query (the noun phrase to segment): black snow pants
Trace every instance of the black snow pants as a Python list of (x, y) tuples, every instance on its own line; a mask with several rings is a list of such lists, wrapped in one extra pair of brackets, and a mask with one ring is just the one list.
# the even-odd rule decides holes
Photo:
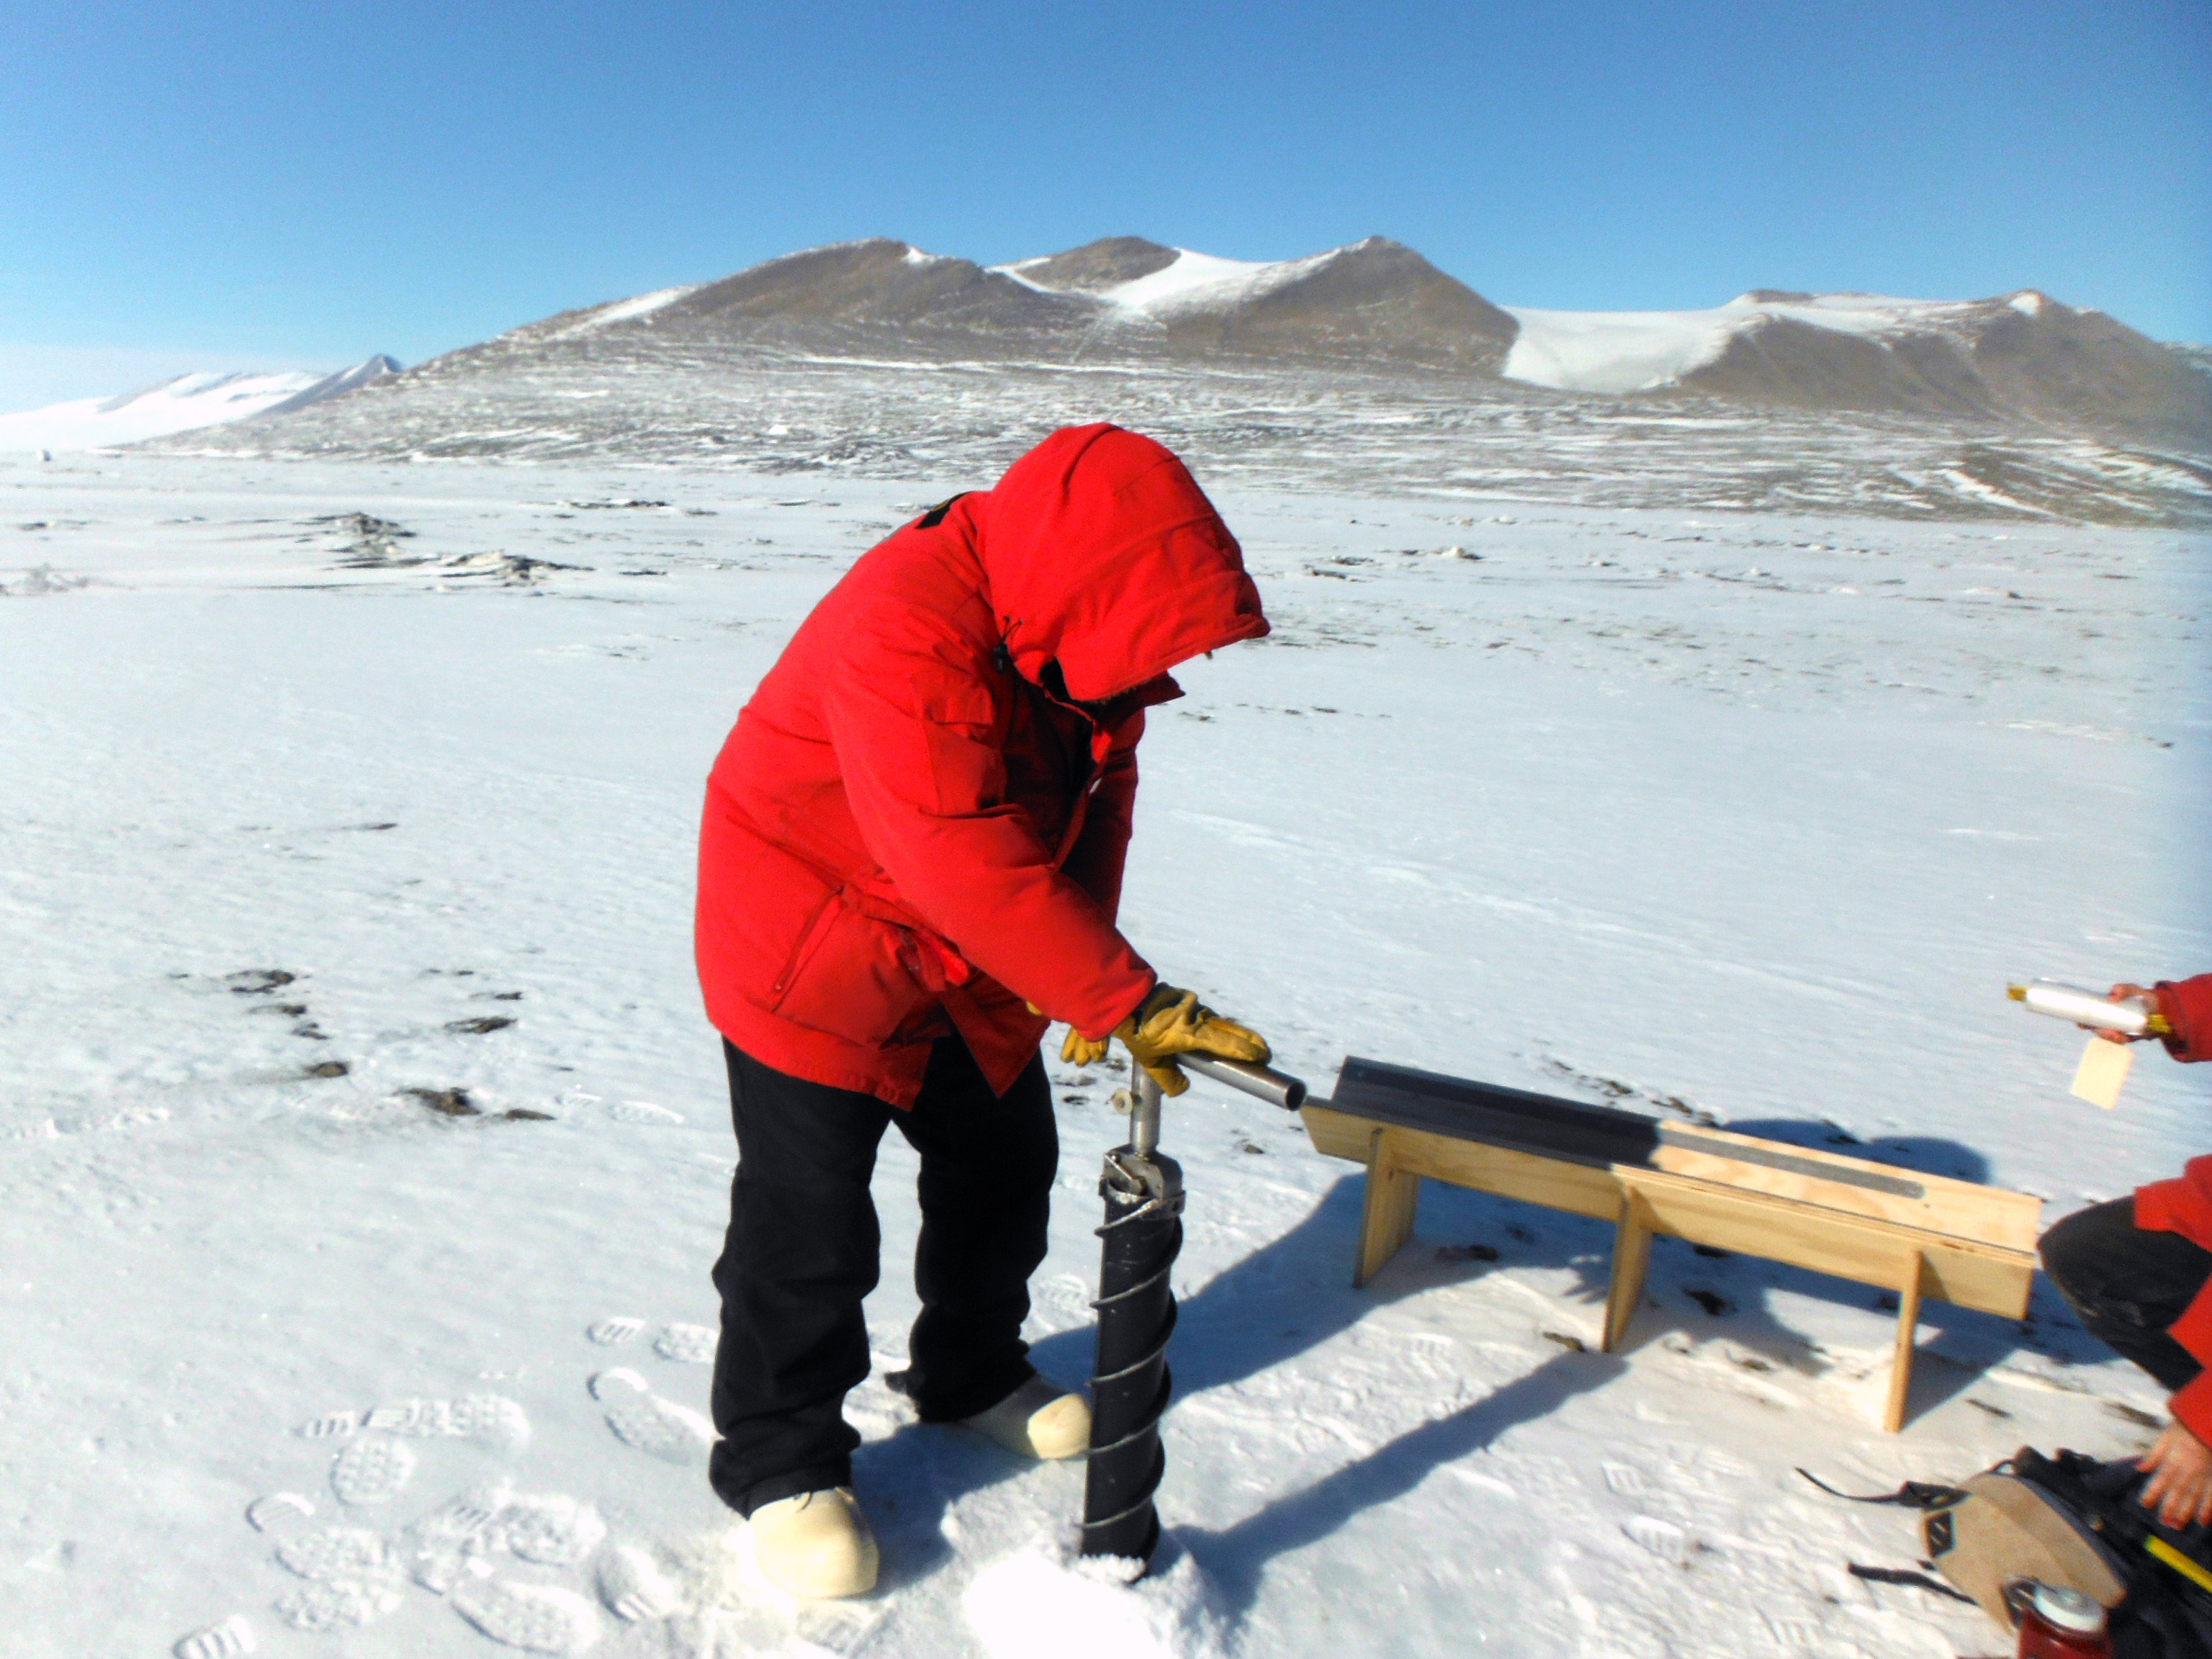
[(2091, 1206), (2063, 1219), (2044, 1234), (2039, 1247), (2046, 1272), (2088, 1332), (2148, 1372), (2171, 1393), (2195, 1379), (2203, 1367), (2168, 1332), (2212, 1276), (2212, 1254), (2177, 1234), (2136, 1228), (2132, 1197)]
[(1020, 1330), (1030, 1308), (1028, 1279), (1045, 1255), (1050, 1193), (1059, 1163), (1056, 1130), (1043, 1059), (1037, 1056), (1004, 1096), (995, 1097), (961, 1037), (935, 1042), (917, 1104), (903, 1112), (865, 1094), (797, 1079), (725, 1042), (738, 1156), (725, 1249), (713, 1273), (722, 1310), (711, 1404), (720, 1440), (710, 1456), (710, 1480), (719, 1497), (742, 1515), (782, 1497), (848, 1484), (858, 1435), (842, 1420), (842, 1399), (872, 1369), (861, 1302), (878, 1282), (880, 1230), (869, 1189), (878, 1143), (892, 1122), (921, 1156), (918, 1189), (921, 1223), (914, 1273), (921, 1310), (910, 1334), (907, 1389), (925, 1422), (963, 1419), (996, 1404), (1033, 1374)]

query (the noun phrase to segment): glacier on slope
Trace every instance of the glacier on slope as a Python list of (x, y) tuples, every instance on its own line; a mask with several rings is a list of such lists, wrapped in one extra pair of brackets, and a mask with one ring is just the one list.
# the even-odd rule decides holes
[(117, 396), (77, 399), (0, 416), (0, 453), (27, 450), (77, 451), (127, 444), (257, 416), (296, 411), (400, 373), (398, 362), (380, 354), (332, 374), (302, 371), (270, 373), (207, 372), (182, 374), (149, 387)]

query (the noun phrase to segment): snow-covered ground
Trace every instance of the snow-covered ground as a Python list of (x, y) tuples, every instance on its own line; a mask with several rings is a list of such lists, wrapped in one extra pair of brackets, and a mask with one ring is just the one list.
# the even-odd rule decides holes
[(266, 373), (204, 372), (179, 375), (150, 387), (112, 397), (82, 398), (17, 413), (0, 414), (0, 454), (35, 451), (70, 452), (127, 445), (267, 414), (287, 412), (331, 398), (397, 372), (398, 365), (380, 355), (346, 369), (327, 374), (312, 370)]
[[(1166, 1119), (1191, 1188), (1159, 1577), (1132, 1592), (1078, 1577), (1058, 1559), (1081, 1503), (1079, 1468), (1022, 1467), (962, 1431), (919, 1427), (877, 1377), (854, 1396), (860, 1490), (884, 1540), (884, 1587), (858, 1604), (794, 1608), (728, 1559), (699, 1463), (730, 1133), (688, 955), (693, 822), (706, 768), (734, 712), (805, 611), (859, 550), (965, 477), (764, 478), (636, 465), (487, 466), (133, 457), (0, 465), (0, 1255), (9, 1291), (0, 1370), (0, 1590), (9, 1655), (431, 1658), (537, 1649), (617, 1655), (1526, 1656), (1946, 1659), (2001, 1648), (1975, 1611), (1847, 1570), (1914, 1565), (1906, 1520), (1820, 1497), (1793, 1465), (1856, 1491), (1970, 1472), (2027, 1443), (2117, 1455), (2148, 1441), (2157, 1391), (2090, 1346), (2045, 1290), (2021, 1326), (1931, 1305), (1906, 1432), (1876, 1431), (1892, 1317), (1864, 1288), (1662, 1243), (1627, 1353), (1595, 1355), (1609, 1237), (1579, 1219), (1431, 1188), (1413, 1243), (1366, 1292), (1347, 1288), (1359, 1179), (1310, 1152), (1294, 1120), (1200, 1084)], [(2043, 1193), (2049, 1218), (2168, 1171), (2204, 1145), (2205, 1080), (2148, 1054), (2114, 1114), (2066, 1096), (2077, 1035), (2006, 1002), (2007, 976), (2138, 977), (2212, 966), (2207, 543), (2179, 532), (1297, 494), (1218, 479), (1279, 631), (1193, 666), (1148, 738), (1126, 926), (1166, 974), (1261, 1026), (1319, 1092), (1348, 1053), (1747, 1128)], [(1049, 1374), (1085, 1376), (1098, 1155), (1120, 1137), (1107, 1074), (1058, 1069), (1065, 1168), (1033, 1332)], [(892, 1136), (882, 1158), (886, 1275), (870, 1316), (884, 1370), (911, 1316), (912, 1155)]]

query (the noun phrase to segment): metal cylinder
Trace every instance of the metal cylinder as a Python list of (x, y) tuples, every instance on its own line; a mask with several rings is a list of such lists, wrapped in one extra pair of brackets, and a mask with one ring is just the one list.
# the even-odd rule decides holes
[[(1165, 1351), (1177, 1317), (1170, 1278), (1182, 1243), (1182, 1179), (1179, 1165), (1170, 1158), (1141, 1155), (1133, 1143), (1108, 1154), (1100, 1189), (1105, 1202), (1100, 1293), (1097, 1302), (1097, 1355), (1092, 1378), (1092, 1424), (1081, 1548), (1085, 1555), (1123, 1557), (1149, 1562), (1160, 1536), (1153, 1496), (1165, 1469), (1158, 1425), (1172, 1392)], [(1152, 1091), (1153, 1135), (1157, 1137), (1158, 1091)]]
[(2154, 1028), (2153, 1011), (2142, 999), (2131, 997), (2116, 1003), (2094, 992), (2056, 981), (2039, 980), (2027, 985), (2009, 987), (2009, 994), (2033, 1012), (2068, 1020), (2079, 1024), (2139, 1037)]
[(1285, 1109), (1296, 1110), (1302, 1107), (1308, 1095), (1307, 1085), (1301, 1079), (1255, 1063), (1224, 1060), (1202, 1054), (1185, 1054), (1176, 1056), (1176, 1064), (1191, 1073), (1233, 1087)]

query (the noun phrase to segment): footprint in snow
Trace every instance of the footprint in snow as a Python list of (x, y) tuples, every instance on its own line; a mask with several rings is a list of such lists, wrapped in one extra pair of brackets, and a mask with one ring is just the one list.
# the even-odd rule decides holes
[(503, 1449), (518, 1449), (530, 1437), (531, 1428), (526, 1414), (516, 1401), (496, 1394), (481, 1393), (451, 1400), (409, 1399), (380, 1404), (364, 1411), (347, 1410), (324, 1413), (301, 1425), (294, 1432), (305, 1438), (348, 1438), (363, 1429), (410, 1437), (459, 1437), (484, 1441)]
[(234, 1615), (215, 1625), (187, 1634), (174, 1644), (172, 1650), (175, 1659), (238, 1659), (254, 1651), (256, 1644), (252, 1628), (241, 1616)]
[(590, 1340), (600, 1346), (615, 1346), (632, 1340), (641, 1334), (644, 1328), (644, 1321), (629, 1317), (611, 1317), (596, 1322), (586, 1329), (586, 1334)]
[(712, 1424), (698, 1413), (655, 1396), (645, 1379), (634, 1370), (619, 1368), (595, 1374), (588, 1382), (589, 1392), (602, 1407), (608, 1428), (623, 1443), (650, 1455), (681, 1467), (702, 1462), (717, 1437)]
[(446, 1437), (477, 1440), (505, 1452), (519, 1451), (530, 1439), (531, 1424), (520, 1404), (503, 1395), (482, 1392), (452, 1399), (408, 1399), (379, 1405), (369, 1409), (362, 1425), (364, 1429), (410, 1437)]
[(387, 1502), (407, 1485), (415, 1471), (416, 1455), (402, 1443), (384, 1437), (358, 1437), (350, 1440), (335, 1459), (330, 1475), (331, 1488), (341, 1502), (350, 1506), (374, 1505)]
[(278, 1617), (293, 1628), (314, 1633), (362, 1627), (397, 1609), (401, 1599), (397, 1587), (385, 1583), (350, 1582), (310, 1584), (279, 1598), (272, 1606)]
[(465, 1395), (453, 1401), (447, 1421), (447, 1434), (476, 1440), (505, 1452), (517, 1451), (531, 1438), (531, 1423), (520, 1403), (492, 1393)]
[(332, 1527), (287, 1540), (276, 1550), (276, 1560), (289, 1571), (311, 1582), (329, 1583), (387, 1575), (391, 1555), (385, 1540), (374, 1533), (358, 1528)]
[(641, 1101), (626, 1101), (607, 1105), (605, 1109), (607, 1116), (617, 1121), (632, 1124), (661, 1126), (680, 1125), (685, 1121), (680, 1114), (653, 1103)]
[(167, 1121), (170, 1115), (168, 1109), (140, 1107), (106, 1113), (67, 1115), (15, 1125), (0, 1133), (0, 1139), (47, 1139), (85, 1133), (109, 1133)]
[(718, 1328), (675, 1322), (667, 1327), (655, 1342), (655, 1351), (664, 1358), (684, 1364), (713, 1364), (719, 1343)]
[(620, 1545), (605, 1553), (598, 1571), (598, 1589), (605, 1606), (625, 1622), (644, 1622), (665, 1618), (684, 1610), (685, 1598), (649, 1551), (634, 1545)]
[(595, 1640), (600, 1631), (600, 1621), (592, 1605), (574, 1592), (555, 1587), (520, 1583), (486, 1577), (457, 1586), (450, 1600), (456, 1611), (484, 1635), (504, 1644), (528, 1651), (557, 1655), (580, 1653)]
[(545, 1566), (576, 1567), (586, 1561), (605, 1540), (607, 1528), (593, 1506), (563, 1495), (520, 1498), (510, 1504), (499, 1518), (501, 1540), (512, 1553), (525, 1560)]
[(1653, 1554), (1678, 1565), (1686, 1562), (1692, 1550), (1692, 1540), (1683, 1529), (1668, 1522), (1649, 1516), (1637, 1516), (1626, 1522), (1623, 1529), (1630, 1539)]
[(1644, 1495), (1650, 1489), (1641, 1472), (1632, 1466), (1613, 1462), (1606, 1462), (1601, 1466), (1606, 1486), (1615, 1494), (1632, 1497)]
[(287, 1540), (276, 1552), (278, 1563), (308, 1583), (279, 1598), (273, 1607), (283, 1622), (299, 1631), (324, 1632), (362, 1627), (398, 1607), (403, 1577), (383, 1538), (361, 1528), (332, 1528)]
[[(607, 1549), (607, 1526), (592, 1504), (562, 1494), (516, 1496), (503, 1476), (465, 1490), (389, 1535), (351, 1525), (297, 1531), (315, 1506), (297, 1493), (270, 1493), (249, 1506), (246, 1517), (258, 1532), (282, 1528), (275, 1560), (302, 1583), (276, 1599), (273, 1610), (284, 1624), (302, 1632), (336, 1632), (362, 1627), (400, 1607), (408, 1582), (449, 1600), (458, 1614), (485, 1637), (522, 1651), (562, 1656), (580, 1653), (600, 1637), (602, 1620), (589, 1598), (562, 1587), (499, 1577), (495, 1563), (502, 1553), (536, 1572), (567, 1571), (589, 1573), (611, 1610), (628, 1622), (663, 1620), (689, 1603), (650, 1550), (633, 1544)], [(294, 1431), (304, 1437), (342, 1441), (331, 1469), (331, 1489), (349, 1506), (386, 1502), (407, 1486), (416, 1468), (408, 1440), (461, 1437), (512, 1449), (527, 1439), (531, 1426), (520, 1404), (500, 1395), (478, 1394), (453, 1399), (403, 1398), (360, 1410), (325, 1413)], [(612, 1430), (630, 1444), (678, 1462), (693, 1462), (714, 1437), (701, 1416), (656, 1397), (635, 1372), (614, 1371), (592, 1379)], [(253, 1634), (240, 1618), (182, 1638), (173, 1650), (183, 1659), (228, 1659), (252, 1651)], [(630, 1321), (632, 1337), (645, 1328)]]
[(401, 1565), (416, 1583), (438, 1595), (447, 1595), (478, 1562), (495, 1550), (500, 1541), (499, 1524), (510, 1500), (509, 1487), (502, 1480), (463, 1492), (402, 1530), (396, 1549)]
[(1764, 1616), (1777, 1644), (1789, 1651), (1814, 1652), (1823, 1642), (1823, 1631), (1819, 1621), (1811, 1618), (1794, 1617), (1767, 1613)]
[(256, 1531), (266, 1534), (281, 1526), (312, 1517), (314, 1513), (313, 1503), (303, 1497), (291, 1492), (277, 1492), (255, 1500), (246, 1510), (246, 1519)]

